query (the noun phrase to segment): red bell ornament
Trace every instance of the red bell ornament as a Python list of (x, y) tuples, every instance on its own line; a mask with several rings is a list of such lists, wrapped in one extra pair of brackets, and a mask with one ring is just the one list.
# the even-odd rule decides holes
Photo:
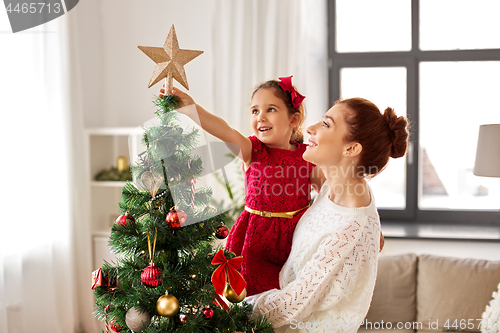
[(154, 288), (159, 286), (161, 282), (161, 277), (162, 271), (152, 263), (150, 265), (143, 269), (142, 273), (141, 274), (141, 281), (145, 286)]
[(175, 208), (172, 208), (166, 217), (166, 222), (169, 228), (176, 230), (180, 229), (185, 226), (186, 221), (187, 219), (187, 215), (184, 211), (180, 210), (176, 210)]
[(136, 222), (133, 216), (132, 216), (127, 213), (126, 214), (120, 215), (116, 220), (116, 224), (120, 225), (121, 226), (134, 225)]

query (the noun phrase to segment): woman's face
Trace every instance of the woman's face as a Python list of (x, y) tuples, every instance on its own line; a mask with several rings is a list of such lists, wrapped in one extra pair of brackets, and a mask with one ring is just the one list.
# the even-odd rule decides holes
[(307, 132), (310, 136), (308, 140), (308, 146), (303, 155), (304, 159), (319, 166), (334, 166), (339, 165), (343, 157), (343, 152), (349, 148), (349, 143), (344, 142), (344, 138), (348, 132), (347, 127), (344, 121), (344, 114), (351, 111), (341, 104), (336, 104), (327, 111), (321, 121), (307, 128)]

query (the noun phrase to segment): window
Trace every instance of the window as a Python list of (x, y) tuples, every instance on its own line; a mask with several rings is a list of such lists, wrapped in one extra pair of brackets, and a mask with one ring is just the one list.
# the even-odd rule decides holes
[(500, 105), (497, 101), (500, 86), (500, 22), (496, 17), (500, 9), (500, 2), (488, 0), (338, 0), (328, 2), (329, 9), (330, 100), (334, 100), (359, 96), (372, 100), (382, 111), (388, 106), (393, 107), (398, 115), (406, 115), (411, 125), (410, 145), (406, 158), (391, 160), (386, 169), (370, 182), (379, 207), (382, 223), (406, 226), (437, 224), (447, 226), (496, 226), (500, 226), (500, 178), (477, 177), (472, 174), (474, 163), (479, 124), (500, 123)]

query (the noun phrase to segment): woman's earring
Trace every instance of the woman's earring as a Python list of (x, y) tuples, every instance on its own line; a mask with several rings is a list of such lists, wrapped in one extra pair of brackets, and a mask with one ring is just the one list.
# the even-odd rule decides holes
[(346, 155), (348, 153), (345, 151), (344, 150), (343, 155)]

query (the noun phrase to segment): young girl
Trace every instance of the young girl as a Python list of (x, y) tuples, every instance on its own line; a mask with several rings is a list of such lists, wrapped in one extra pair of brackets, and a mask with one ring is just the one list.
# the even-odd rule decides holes
[(232, 227), (226, 246), (228, 250), (243, 256), (241, 273), (247, 282), (247, 295), (251, 295), (279, 287), (279, 273), (290, 252), (293, 233), (297, 222), (309, 205), (311, 184), (317, 189), (321, 187), (322, 177), (318, 170), (314, 173), (315, 165), (303, 160), (302, 155), (306, 149), (300, 127), (305, 117), (302, 101), (304, 97), (293, 86), (289, 77), (272, 80), (262, 84), (252, 93), (250, 122), (254, 136), (246, 137), (231, 127), (222, 119), (210, 113), (195, 103), (190, 96), (175, 88), (171, 92), (181, 100), (180, 107), (195, 104), (196, 108), (184, 108), (179, 111), (200, 122), (202, 128), (222, 141), (237, 144), (241, 150), (238, 156), (243, 162), (245, 174), (245, 209)]

